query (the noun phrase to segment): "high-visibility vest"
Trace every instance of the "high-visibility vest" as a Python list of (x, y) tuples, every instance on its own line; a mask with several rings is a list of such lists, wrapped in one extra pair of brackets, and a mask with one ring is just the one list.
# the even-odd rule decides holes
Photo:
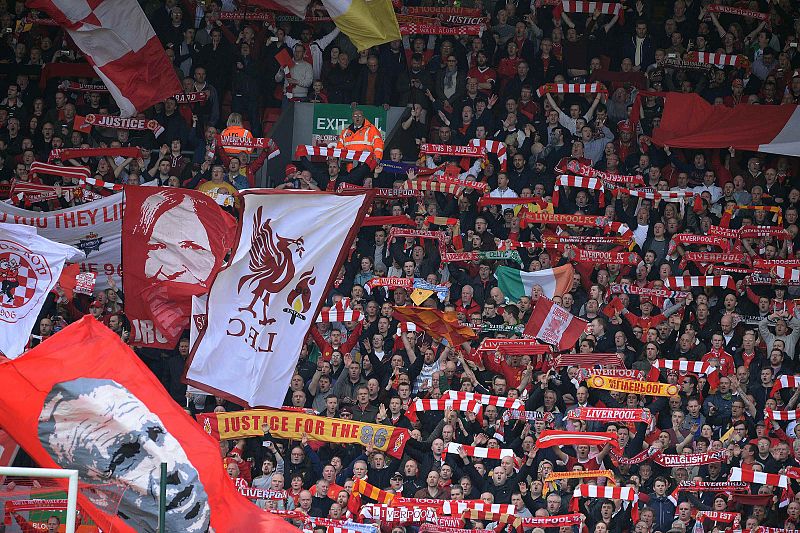
[(350, 127), (344, 129), (341, 133), (337, 144), (337, 148), (359, 151), (367, 151), (372, 152), (376, 159), (382, 159), (384, 148), (384, 142), (379, 130), (371, 123), (365, 119), (363, 126), (354, 132)]
[[(245, 139), (252, 139), (253, 137), (250, 131), (241, 126), (231, 126), (222, 131), (221, 136), (225, 137), (229, 136), (238, 137)], [(253, 152), (253, 148), (241, 147), (235, 147), (230, 146), (224, 147), (224, 151), (228, 154), (238, 154), (245, 153), (249, 154)]]

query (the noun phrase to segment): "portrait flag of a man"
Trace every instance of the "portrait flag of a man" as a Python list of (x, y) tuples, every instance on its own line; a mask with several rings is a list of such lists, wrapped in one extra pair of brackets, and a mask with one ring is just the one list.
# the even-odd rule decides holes
[(123, 280), (125, 288), (125, 310), (132, 326), (132, 345), (173, 350), (183, 331), (189, 327), (192, 296), (208, 293), (211, 284), (235, 238), (236, 222), (208, 196), (196, 191), (182, 189), (129, 186), (125, 190), (125, 208), (122, 227)]
[[(105, 531), (132, 532), (153, 532), (157, 531), (160, 464), (167, 463), (166, 531), (205, 533), (211, 527), (215, 532), (264, 531), (287, 533), (298, 531), (282, 519), (264, 512), (240, 495), (223, 468), (218, 445), (168, 394), (142, 361), (117, 335), (89, 315), (30, 350), (24, 357), (0, 365), (0, 423), (40, 467), (74, 469), (79, 472), (78, 504)], [(65, 488), (67, 480), (54, 480)]]
[(73, 258), (85, 258), (84, 253), (74, 247), (52, 241), (37, 234), (36, 228), (19, 224), (0, 224), (0, 354), (12, 359), (22, 354), (45, 300), (58, 281), (66, 261)]
[(238, 242), (227, 264), (222, 268), (214, 281), (208, 296), (206, 326), (193, 346), (185, 378), (188, 384), (246, 406), (281, 406), (304, 340), (348, 253), (374, 193), (337, 194), (300, 191), (259, 190), (242, 192), (243, 203)]

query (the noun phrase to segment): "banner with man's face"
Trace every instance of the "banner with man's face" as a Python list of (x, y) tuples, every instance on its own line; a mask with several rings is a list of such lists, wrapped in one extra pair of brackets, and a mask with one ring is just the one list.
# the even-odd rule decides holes
[(189, 327), (192, 296), (208, 293), (210, 285), (234, 239), (236, 226), (234, 219), (220, 208), (212, 199), (200, 192), (173, 188), (131, 187), (125, 189), (125, 210), (122, 228), (123, 241), (122, 246), (126, 293), (125, 310), (132, 326), (132, 345), (169, 349), (174, 348), (180, 335)]
[[(166, 530), (205, 533), (211, 528), (215, 531), (266, 531), (282, 533), (296, 530), (283, 520), (263, 512), (241, 496), (223, 470), (218, 445), (169, 396), (158, 381), (134, 353), (113, 332), (91, 317), (85, 317), (35, 348), (19, 359), (0, 365), (0, 423), (41, 467), (76, 469), (80, 477), (79, 504), (103, 530), (134, 532), (157, 531), (160, 464), (167, 463)], [(109, 493), (109, 485), (118, 489)]]

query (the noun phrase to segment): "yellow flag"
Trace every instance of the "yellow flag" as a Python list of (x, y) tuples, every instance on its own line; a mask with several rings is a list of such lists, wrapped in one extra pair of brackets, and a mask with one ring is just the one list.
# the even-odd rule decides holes
[(401, 40), (398, 24), (391, 0), (323, 0), (324, 5), (338, 28), (347, 35), (359, 51), (395, 40)]
[(415, 288), (410, 295), (411, 300), (413, 301), (415, 305), (419, 306), (430, 297), (436, 293), (432, 290)]

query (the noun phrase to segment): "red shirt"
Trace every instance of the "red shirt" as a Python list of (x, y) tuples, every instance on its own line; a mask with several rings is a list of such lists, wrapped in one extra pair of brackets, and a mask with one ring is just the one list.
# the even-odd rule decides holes
[(712, 350), (701, 358), (701, 362), (709, 362), (710, 359), (714, 357), (718, 358), (719, 362), (719, 370), (723, 376), (730, 376), (735, 374), (735, 364), (732, 356), (723, 350), (718, 352)]
[[(477, 80), (478, 84), (487, 83), (492, 83), (493, 88), (497, 81), (497, 73), (492, 67), (484, 67), (484, 71), (479, 68), (481, 67), (472, 67), (468, 73), (468, 77)], [(491, 90), (483, 89), (479, 89), (480, 92), (484, 94), (491, 94)]]

